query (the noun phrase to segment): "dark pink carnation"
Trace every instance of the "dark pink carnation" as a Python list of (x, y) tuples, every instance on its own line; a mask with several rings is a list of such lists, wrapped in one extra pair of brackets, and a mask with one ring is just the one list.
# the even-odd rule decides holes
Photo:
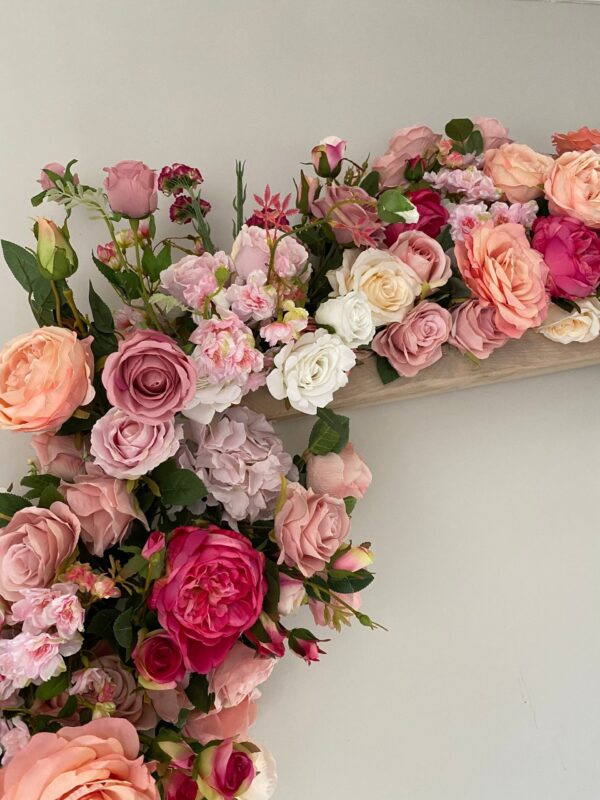
[(594, 293), (600, 281), (600, 239), (596, 232), (586, 227), (584, 223), (569, 217), (559, 216), (537, 218), (534, 224), (532, 246), (541, 253), (549, 269), (547, 285), (553, 297), (582, 298)]
[(432, 189), (426, 188), (406, 193), (406, 195), (416, 207), (419, 213), (419, 219), (417, 223), (394, 223), (386, 227), (385, 234), (387, 245), (392, 246), (401, 233), (408, 230), (420, 230), (433, 238), (437, 237), (448, 221), (449, 213), (442, 204), (440, 195)]

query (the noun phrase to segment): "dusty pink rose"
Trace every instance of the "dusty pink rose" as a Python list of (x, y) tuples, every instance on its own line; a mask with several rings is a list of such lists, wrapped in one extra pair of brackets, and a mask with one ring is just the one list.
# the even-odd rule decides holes
[(140, 330), (119, 344), (118, 351), (109, 355), (103, 368), (102, 379), (110, 403), (140, 421), (154, 424), (171, 420), (174, 414), (185, 408), (195, 396), (197, 373), (195, 364), (170, 337), (152, 330)]
[(561, 134), (556, 132), (552, 137), (552, 142), (558, 154), (561, 155), (566, 152), (573, 151), (583, 151), (592, 150), (600, 154), (600, 130), (591, 128), (584, 126), (576, 130)]
[(543, 185), (553, 165), (553, 159), (549, 156), (538, 153), (526, 145), (515, 143), (507, 143), (496, 149), (490, 149), (486, 151), (484, 169), (485, 174), (492, 179), (495, 186), (500, 189), (510, 202), (524, 203), (543, 195)]
[(93, 425), (90, 440), (90, 452), (96, 465), (106, 473), (116, 478), (133, 479), (149, 472), (176, 453), (183, 435), (183, 426), (174, 424), (173, 418), (162, 420), (158, 419), (152, 424), (117, 408), (112, 408)]
[(348, 244), (352, 242), (357, 246), (376, 246), (383, 233), (382, 224), (378, 218), (376, 208), (376, 202), (362, 189), (358, 187), (329, 185), (325, 189), (324, 194), (312, 202), (311, 210), (316, 218), (328, 220), (331, 226), (336, 240), (341, 244)]
[(17, 511), (7, 525), (0, 530), (0, 597), (11, 603), (20, 598), (23, 589), (48, 587), (53, 582), (59, 567), (76, 549), (81, 527), (79, 521), (65, 503), (55, 502), (48, 509), (33, 507)]
[[(47, 169), (63, 178), (65, 174), (65, 168), (60, 162), (49, 162), (43, 166), (38, 182), (43, 190), (45, 191), (54, 187), (55, 186), (54, 181), (43, 171)], [(72, 181), (75, 185), (79, 184), (79, 178), (77, 174), (73, 174)]]
[[(261, 227), (244, 225), (232, 245), (231, 256), (235, 272), (240, 279), (246, 281), (255, 272), (267, 274), (271, 255), (270, 243), (274, 234)], [(300, 242), (290, 235), (281, 240), (276, 249), (274, 264), (274, 270), (277, 275), (284, 278), (302, 277), (307, 278), (309, 274), (307, 270), (308, 252)]]
[(506, 223), (495, 227), (489, 222), (477, 227), (465, 237), (465, 241), (456, 243), (455, 252), (459, 269), (467, 285), (482, 304), (494, 307), (496, 311), (495, 325), (497, 329), (511, 338), (520, 338), (527, 329), (541, 324), (546, 316), (548, 304), (545, 286), (548, 269), (540, 254), (531, 248), (524, 228), (514, 223)]
[(209, 691), (215, 695), (215, 707), (219, 710), (225, 707), (238, 706), (247, 696), (252, 696), (259, 685), (268, 679), (276, 663), (276, 659), (261, 657), (252, 649), (237, 641), (222, 663), (215, 668), (209, 675)]
[(582, 222), (589, 227), (596, 229), (600, 228), (600, 153), (590, 150), (583, 152), (567, 152), (557, 158), (546, 180), (544, 187), (552, 214), (569, 216)]
[(32, 437), (31, 443), (35, 451), (39, 464), (41, 474), (51, 474), (64, 480), (71, 480), (76, 475), (82, 472), (84, 467), (83, 451), (78, 445), (74, 436), (58, 436), (48, 433), (38, 433)]
[(155, 554), (164, 550), (166, 543), (165, 535), (159, 531), (153, 531), (149, 536), (141, 552), (143, 557), (148, 560)]
[(185, 669), (182, 658), (181, 653), (168, 634), (159, 630), (151, 633), (139, 641), (132, 654), (132, 658), (137, 669), (143, 686), (149, 689), (174, 689), (185, 676)]
[(451, 270), (450, 259), (437, 241), (421, 231), (414, 230), (401, 233), (389, 249), (392, 254), (408, 265), (423, 283), (427, 283), (432, 288), (438, 288), (445, 284), (451, 276)]
[(232, 267), (230, 258), (223, 251), (219, 251), (214, 254), (206, 253), (200, 256), (188, 255), (161, 272), (161, 288), (184, 305), (196, 310), (203, 311), (205, 301), (218, 291), (219, 284), (215, 274), (217, 269), (224, 268), (231, 272)]
[(491, 117), (475, 117), (472, 121), (477, 129), (481, 132), (484, 142), (484, 149), (487, 150), (501, 147), (504, 144), (511, 142), (508, 129), (498, 119)]
[(600, 238), (596, 232), (589, 229), (582, 222), (568, 217), (552, 216), (538, 218), (533, 227), (532, 247), (541, 253), (549, 270), (547, 284), (553, 297), (582, 298), (594, 293), (600, 282)]
[(73, 483), (62, 483), (60, 489), (71, 510), (81, 524), (81, 538), (89, 551), (97, 556), (102, 556), (106, 550), (120, 542), (127, 536), (133, 521), (137, 519), (147, 528), (146, 518), (136, 505), (135, 495), (127, 491), (127, 482), (103, 475), (80, 475), (75, 477)]
[(68, 419), (78, 407), (90, 403), (95, 394), (92, 384), (94, 368), (89, 339), (81, 341), (73, 331), (57, 327), (43, 327), (31, 333), (22, 335), (8, 342), (0, 352), (0, 428), (21, 431), (40, 432), (55, 431)]
[(285, 502), (275, 517), (275, 537), (281, 552), (278, 561), (292, 567), (297, 567), (304, 576), (309, 577), (323, 568), (346, 538), (349, 531), (350, 521), (342, 499), (326, 495), (319, 495), (311, 489), (306, 489), (299, 484), (290, 482), (287, 487)]
[(396, 132), (390, 141), (386, 153), (374, 161), (372, 168), (380, 173), (382, 187), (386, 188), (402, 186), (407, 183), (404, 173), (408, 161), (418, 156), (426, 157), (434, 153), (441, 138), (428, 127), (421, 124), (421, 126), (412, 126), (400, 129)]
[(186, 668), (205, 674), (223, 661), (239, 636), (256, 622), (261, 611), (266, 585), (264, 574), (264, 555), (253, 548), (249, 540), (240, 534), (211, 525), (205, 529), (190, 527), (177, 528), (168, 545), (166, 575), (155, 583), (150, 603), (157, 612), (160, 624), (172, 637), (181, 650)]
[(349, 496), (362, 499), (371, 482), (372, 478), (370, 470), (354, 449), (352, 444), (348, 443), (339, 454), (332, 452), (325, 455), (310, 455), (307, 460), (307, 484), (316, 494), (326, 494), (343, 499)]
[[(99, 656), (89, 664), (90, 668), (103, 670), (111, 686), (112, 695), (111, 700), (116, 706), (114, 716), (127, 720), (139, 730), (149, 730), (156, 722), (156, 714), (144, 697), (144, 693), (137, 684), (135, 674), (123, 664), (119, 656), (112, 654)], [(87, 698), (94, 702), (98, 701), (97, 696), (91, 695)]]
[(431, 237), (436, 238), (448, 221), (449, 213), (441, 201), (441, 197), (439, 193), (430, 188), (425, 188), (414, 191), (407, 192), (406, 195), (415, 206), (419, 214), (419, 220), (415, 223), (393, 223), (386, 226), (385, 232), (386, 242), (389, 246), (393, 245), (400, 233), (411, 230), (418, 230)]
[(214, 709), (208, 713), (194, 712), (189, 717), (184, 729), (185, 735), (190, 737), (205, 745), (214, 740), (232, 739), (245, 740), (247, 736), (248, 730), (255, 721), (258, 707), (248, 695), (236, 706), (225, 707), (218, 711)]
[(311, 149), (311, 159), (316, 173), (321, 177), (328, 178), (338, 174), (344, 157), (347, 142), (336, 136), (329, 136), (318, 142), (320, 143)]
[(104, 183), (110, 206), (113, 211), (129, 218), (140, 219), (151, 214), (156, 210), (158, 201), (158, 178), (156, 172), (140, 161), (124, 160), (111, 167), (105, 167), (104, 171), (108, 173)]
[(425, 368), (430, 366), (442, 357), (442, 346), (448, 339), (451, 326), (451, 318), (448, 311), (435, 303), (422, 302), (413, 309), (402, 322), (391, 324), (377, 334), (372, 343), (372, 349), (380, 355), (385, 357), (399, 374), (408, 377), (412, 377)]
[(83, 726), (63, 727), (56, 733), (40, 733), (33, 736), (25, 748), (15, 755), (7, 766), (0, 769), (0, 797), (4, 800), (88, 800), (158, 800), (159, 795), (148, 766), (139, 755), (139, 739), (133, 726), (125, 720), (111, 719), (97, 719)]
[(462, 352), (469, 352), (480, 359), (485, 359), (495, 350), (506, 343), (508, 336), (497, 328), (495, 323), (496, 312), (493, 306), (483, 305), (477, 298), (472, 298), (452, 309), (452, 327), (448, 342)]
[(183, 688), (186, 684), (185, 680), (172, 689), (168, 689), (162, 688), (154, 690), (150, 689), (146, 691), (154, 710), (159, 719), (175, 724), (179, 720), (182, 709), (191, 710), (195, 707), (190, 702)]
[(226, 740), (221, 743), (204, 749), (201, 753), (198, 760), (198, 786), (202, 795), (217, 800), (233, 800), (243, 794), (249, 789), (256, 774), (253, 761), (248, 751), (240, 744), (234, 743), (230, 740)]

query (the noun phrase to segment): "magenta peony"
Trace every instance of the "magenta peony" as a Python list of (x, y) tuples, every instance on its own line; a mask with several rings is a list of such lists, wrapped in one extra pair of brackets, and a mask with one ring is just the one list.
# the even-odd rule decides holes
[(533, 225), (532, 247), (541, 253), (549, 270), (547, 285), (553, 297), (582, 298), (594, 293), (600, 282), (600, 238), (596, 232), (586, 227), (584, 223), (568, 217), (539, 217)]

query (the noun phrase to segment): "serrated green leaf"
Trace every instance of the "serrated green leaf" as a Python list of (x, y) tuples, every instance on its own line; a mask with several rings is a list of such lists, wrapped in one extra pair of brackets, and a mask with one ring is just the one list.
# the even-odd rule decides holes
[(50, 679), (36, 688), (36, 698), (43, 701), (49, 700), (66, 691), (69, 685), (69, 678), (68, 673), (65, 671), (60, 674)]
[(380, 173), (376, 171), (372, 171), (365, 176), (361, 181), (360, 186), (365, 192), (371, 196), (375, 196), (379, 189)]
[(32, 504), (26, 498), (7, 492), (2, 492), (0, 495), (0, 527), (4, 527), (16, 512), (24, 508), (30, 507)]
[(349, 594), (362, 591), (365, 588), (373, 581), (374, 575), (366, 570), (361, 570), (354, 572), (343, 570), (330, 569), (328, 572), (328, 585), (331, 591), (341, 594)]
[(319, 418), (313, 427), (309, 439), (309, 444), (308, 448), (310, 452), (316, 455), (324, 455), (330, 452), (334, 452), (338, 453), (345, 447), (348, 442), (349, 436), (349, 418), (345, 416), (337, 414), (331, 410), (326, 408), (317, 409), (317, 414)]
[(40, 495), (38, 505), (42, 508), (49, 508), (55, 502), (64, 502), (64, 497), (54, 485), (50, 484), (43, 489)]
[(446, 124), (445, 129), (446, 136), (453, 141), (464, 142), (474, 130), (474, 124), (469, 118), (457, 118), (451, 120)]
[(209, 692), (208, 685), (208, 681), (206, 675), (202, 675), (193, 673), (188, 686), (185, 692), (188, 698), (193, 705), (195, 709), (199, 710), (205, 713), (209, 712), (212, 702), (212, 697)]
[(30, 306), (35, 319), (40, 326), (54, 324), (53, 308), (54, 304), (50, 282), (42, 276), (36, 257), (26, 249), (14, 243), (2, 239), (2, 249), (5, 260), (14, 277), (27, 292)]

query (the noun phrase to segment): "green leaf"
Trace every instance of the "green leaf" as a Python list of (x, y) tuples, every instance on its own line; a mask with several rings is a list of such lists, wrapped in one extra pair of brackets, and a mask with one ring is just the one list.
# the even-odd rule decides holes
[(105, 608), (95, 613), (89, 622), (86, 615), (86, 622), (85, 629), (87, 634), (94, 636), (100, 639), (112, 639), (114, 623), (119, 614), (116, 608)]
[(117, 616), (114, 622), (113, 631), (116, 641), (126, 650), (126, 658), (129, 659), (133, 643), (133, 630), (132, 626), (133, 608), (127, 608)]
[(406, 218), (408, 214), (415, 211), (415, 206), (403, 193), (400, 189), (388, 189), (380, 195), (377, 205), (378, 215), (381, 220), (388, 223), (392, 223), (412, 221), (410, 217)]
[(93, 262), (104, 277), (128, 300), (138, 299), (141, 295), (140, 286), (140, 279), (133, 271), (124, 269), (119, 271), (111, 268), (92, 255)]
[(32, 474), (24, 477), (19, 483), (23, 486), (31, 489), (37, 494), (34, 496), (38, 496), (46, 487), (50, 485), (58, 488), (60, 481), (58, 477), (48, 474)]
[(398, 373), (386, 358), (377, 354), (376, 355), (376, 365), (378, 374), (381, 380), (384, 385), (392, 382), (400, 377)]
[(188, 506), (204, 498), (207, 494), (207, 490), (200, 478), (190, 470), (177, 468), (163, 475), (154, 472), (152, 476), (160, 488), (162, 504), (166, 506)]
[(0, 527), (3, 527), (7, 525), (9, 520), (17, 511), (31, 506), (32, 504), (26, 498), (7, 492), (2, 492), (0, 495)]
[(376, 171), (372, 171), (365, 176), (360, 183), (360, 187), (371, 196), (375, 196), (379, 189), (380, 177), (380, 173)]
[(349, 436), (349, 418), (343, 415), (339, 415), (327, 408), (322, 408), (317, 410), (317, 414), (319, 418), (313, 427), (309, 439), (309, 444), (308, 448), (310, 452), (316, 455), (324, 455), (330, 452), (334, 452), (338, 453), (345, 447), (348, 442)]
[(36, 258), (32, 253), (16, 244), (2, 240), (2, 249), (5, 260), (14, 277), (27, 292), (30, 306), (36, 320), (40, 326), (54, 324), (53, 308), (54, 304), (50, 282), (45, 279), (42, 275)]
[(345, 505), (347, 514), (350, 516), (355, 508), (357, 503), (357, 498), (355, 497), (349, 496), (344, 498)]
[(484, 142), (482, 134), (478, 129), (474, 129), (465, 142), (465, 148), (467, 153), (474, 153), (478, 155), (484, 152)]
[(50, 484), (44, 488), (39, 497), (39, 507), (44, 508), (49, 508), (55, 502), (64, 502), (65, 498), (58, 490), (55, 486)]
[(150, 245), (144, 248), (142, 256), (142, 267), (144, 271), (153, 282), (158, 281), (160, 277), (160, 273), (172, 264), (171, 255), (171, 245), (167, 242), (158, 255), (155, 255)]
[(365, 588), (373, 581), (375, 575), (363, 569), (356, 572), (352, 572), (345, 570), (330, 569), (328, 572), (328, 585), (331, 591), (341, 594), (349, 594), (362, 591)]
[(274, 615), (277, 613), (280, 594), (279, 569), (275, 563), (267, 558), (265, 568), (265, 577), (267, 581), (267, 591), (264, 598), (263, 609), (268, 615)]
[(69, 685), (69, 679), (68, 672), (66, 671), (50, 679), (36, 688), (36, 698), (43, 701), (49, 700), (66, 691)]
[(454, 141), (462, 142), (466, 140), (474, 130), (474, 124), (469, 118), (457, 118), (449, 121), (445, 127), (446, 136), (450, 139)]
[(137, 574), (148, 566), (148, 561), (140, 554), (138, 555), (134, 555), (123, 567), (120, 571), (120, 577), (127, 579)]
[(188, 698), (197, 710), (207, 713), (210, 709), (212, 702), (212, 697), (209, 692), (208, 685), (208, 681), (206, 675), (202, 675), (193, 673), (188, 686), (185, 692)]
[(93, 322), (90, 328), (90, 332), (93, 336), (92, 349), (93, 354), (96, 360), (108, 355), (118, 349), (118, 341), (114, 331), (114, 321), (112, 313), (107, 305), (96, 292), (91, 282), (89, 283), (89, 302), (93, 318)]
[(68, 698), (68, 699), (58, 714), (58, 718), (61, 719), (67, 718), (71, 716), (76, 712), (77, 708), (77, 698), (73, 695)]

